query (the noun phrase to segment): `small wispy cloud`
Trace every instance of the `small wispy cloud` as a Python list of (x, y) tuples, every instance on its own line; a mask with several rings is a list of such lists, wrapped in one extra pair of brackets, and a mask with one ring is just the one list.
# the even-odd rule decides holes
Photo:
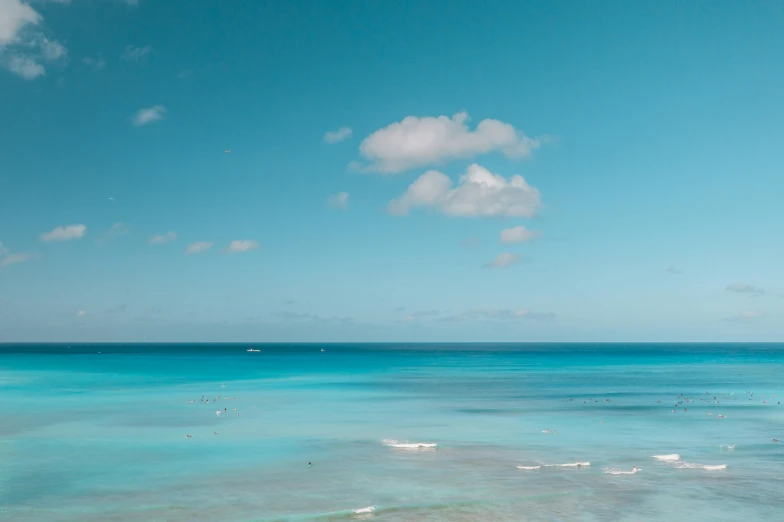
[(82, 63), (97, 70), (101, 70), (105, 67), (106, 63), (104, 59), (100, 55), (96, 57), (86, 57), (82, 58)]
[(523, 226), (517, 226), (505, 229), (500, 232), (500, 242), (504, 244), (509, 244), (520, 243), (532, 240), (541, 236), (541, 231), (529, 230)]
[(520, 263), (522, 260), (521, 256), (513, 253), (502, 253), (497, 256), (494, 260), (483, 266), (486, 268), (506, 268)]
[(28, 80), (32, 80), (45, 75), (45, 67), (30, 57), (26, 56), (11, 56), (7, 63), (7, 67), (9, 71)]
[(760, 296), (765, 294), (765, 289), (752, 285), (744, 284), (740, 283), (736, 283), (730, 285), (726, 287), (726, 290), (731, 292), (753, 296)]
[(329, 131), (325, 133), (324, 137), (324, 141), (330, 144), (335, 144), (343, 141), (351, 137), (352, 133), (352, 129), (348, 127), (342, 127), (334, 131)]
[(76, 314), (77, 317), (83, 317), (85, 316), (87, 312), (84, 310), (78, 310)]
[(20, 252), (18, 253), (11, 253), (0, 255), (0, 267), (6, 267), (15, 264), (23, 263), (36, 258), (37, 254)]
[(200, 242), (196, 242), (191, 244), (187, 246), (185, 250), (185, 254), (195, 254), (202, 253), (207, 251), (213, 247), (213, 242), (202, 241)]
[(341, 192), (331, 195), (328, 199), (328, 204), (333, 208), (344, 210), (348, 208), (350, 196), (348, 192)]
[(669, 267), (665, 269), (665, 271), (672, 275), (678, 275), (682, 273), (683, 272), (679, 269), (673, 266), (669, 266)]
[(233, 253), (238, 253), (245, 252), (253, 250), (260, 248), (260, 244), (254, 240), (232, 240), (226, 249), (226, 252)]
[(143, 126), (156, 121), (163, 120), (167, 110), (163, 105), (157, 105), (146, 108), (139, 109), (133, 117), (132, 122), (134, 126)]
[(171, 231), (164, 234), (158, 235), (154, 235), (150, 238), (149, 243), (152, 244), (163, 244), (175, 240), (177, 236), (176, 232)]
[(461, 245), (466, 246), (474, 246), (478, 245), (482, 243), (482, 239), (475, 237), (471, 237), (466, 239), (461, 242)]
[(439, 322), (468, 322), (473, 321), (496, 322), (512, 322), (518, 320), (550, 321), (556, 318), (556, 314), (551, 312), (536, 312), (526, 308), (514, 309), (516, 310), (504, 309), (476, 309), (468, 310), (460, 314), (449, 316), (439, 319)]
[(111, 239), (122, 236), (126, 235), (131, 232), (127, 226), (120, 222), (118, 222), (113, 224), (111, 228), (98, 239), (98, 243), (102, 243)]
[(138, 47), (131, 45), (127, 45), (121, 57), (122, 61), (138, 61), (148, 54), (152, 52), (152, 46), (148, 45), (142, 47)]
[(420, 311), (415, 311), (407, 315), (399, 321), (408, 323), (415, 322), (421, 319), (437, 316), (440, 313), (436, 310), (418, 310)]
[(45, 242), (58, 241), (65, 241), (80, 238), (85, 235), (87, 227), (83, 224), (73, 224), (75, 225), (59, 226), (53, 229), (52, 231), (44, 233), (40, 235), (40, 240)]
[(356, 320), (352, 317), (327, 317), (316, 314), (308, 313), (302, 313), (287, 311), (281, 311), (274, 314), (274, 316), (287, 321), (302, 322), (321, 324), (330, 324), (347, 326), (356, 324)]
[(749, 323), (756, 322), (760, 320), (765, 317), (765, 312), (758, 310), (747, 310), (741, 312), (735, 316), (725, 319), (725, 321), (730, 322), (734, 322)]

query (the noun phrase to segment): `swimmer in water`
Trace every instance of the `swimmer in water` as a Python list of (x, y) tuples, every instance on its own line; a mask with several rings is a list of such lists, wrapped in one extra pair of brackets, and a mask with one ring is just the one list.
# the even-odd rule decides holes
[(632, 472), (636, 473), (639, 470), (635, 467), (637, 466), (633, 466)]
[(550, 429), (546, 429), (542, 432), (548, 434), (550, 433), (549, 430)]
[(312, 464), (311, 462), (308, 462), (308, 465), (309, 467), (313, 465)]

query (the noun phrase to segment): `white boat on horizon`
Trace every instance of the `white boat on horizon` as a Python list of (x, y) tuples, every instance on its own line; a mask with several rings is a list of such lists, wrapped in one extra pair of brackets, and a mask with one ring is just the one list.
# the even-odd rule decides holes
[(260, 349), (256, 349), (250, 348), (246, 351), (249, 352), (260, 352)]

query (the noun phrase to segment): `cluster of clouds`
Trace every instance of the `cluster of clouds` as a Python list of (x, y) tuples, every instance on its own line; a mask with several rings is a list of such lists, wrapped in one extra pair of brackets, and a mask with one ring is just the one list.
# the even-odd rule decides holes
[[(461, 159), (472, 159), (480, 155), (499, 153), (511, 159), (527, 158), (544, 144), (554, 140), (548, 136), (531, 138), (511, 124), (495, 119), (483, 119), (472, 130), (468, 124), (470, 117), (465, 111), (450, 116), (409, 116), (373, 132), (360, 143), (359, 152), (365, 163), (353, 162), (348, 166), (352, 170), (389, 175), (402, 173), (414, 169), (442, 165)], [(430, 169), (418, 176), (402, 194), (387, 204), (388, 213), (395, 216), (407, 216), (414, 210), (423, 209), (449, 217), (462, 218), (487, 218), (528, 219), (535, 217), (542, 206), (541, 193), (520, 175), (505, 176), (491, 171), (477, 163), (471, 163), (456, 182), (440, 170)], [(505, 245), (520, 244), (541, 237), (542, 232), (516, 226), (501, 231), (500, 243)], [(518, 254), (506, 252), (484, 265), (489, 268), (506, 268), (517, 264), (524, 258)], [(335, 144), (349, 139), (354, 133), (348, 126), (324, 134), (324, 142)], [(347, 207), (348, 193), (341, 193), (329, 198), (330, 206), (343, 208)]]
[[(43, 16), (35, 6), (45, 3), (67, 5), (71, 0), (50, 0), (33, 3), (26, 0), (0, 0), (0, 67), (27, 80), (32, 80), (46, 75), (48, 67), (67, 65), (68, 50), (62, 43), (48, 33)], [(101, 70), (106, 64), (102, 58), (84, 58), (83, 63)], [(141, 57), (151, 49), (141, 48), (141, 52), (134, 49), (127, 49), (124, 55)], [(116, 0), (117, 2), (132, 6), (138, 5), (138, 0)]]
[[(27, 80), (33, 80), (45, 76), (49, 67), (65, 67), (68, 62), (68, 50), (60, 41), (48, 34), (43, 15), (35, 7), (45, 1), (34, 3), (25, 0), (0, 0), (0, 67)], [(131, 123), (135, 126), (143, 126), (164, 119), (167, 109), (162, 105), (152, 105), (138, 110), (131, 118)], [(121, 62), (138, 62), (154, 51), (151, 45), (140, 46), (128, 45), (119, 57)], [(83, 56), (81, 63), (96, 70), (102, 70), (106, 65), (106, 60), (101, 56)], [(138, 5), (138, 0), (115, 0), (116, 2), (132, 6)], [(47, 0), (49, 4), (69, 4), (71, 0)]]
[[(38, 237), (42, 243), (56, 243), (81, 239), (87, 235), (87, 226), (83, 224), (70, 224), (56, 227), (49, 231), (41, 233)], [(24, 252), (13, 252), (0, 241), (0, 268), (28, 261), (39, 257), (38, 253)], [(259, 249), (261, 245), (256, 240), (244, 239), (238, 239), (230, 242), (223, 251), (227, 253), (241, 253)], [(96, 240), (99, 244), (114, 238), (120, 237), (130, 233), (130, 228), (120, 222), (116, 222), (106, 232)], [(185, 249), (185, 254), (198, 254), (211, 250), (215, 243), (205, 241), (188, 244)], [(159, 245), (169, 243), (177, 239), (177, 233), (170, 231), (163, 234), (155, 234), (149, 240), (150, 245)]]

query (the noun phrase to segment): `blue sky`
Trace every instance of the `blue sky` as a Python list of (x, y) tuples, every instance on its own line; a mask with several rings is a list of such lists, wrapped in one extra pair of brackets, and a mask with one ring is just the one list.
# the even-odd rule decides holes
[(784, 217), (781, 144), (784, 133), (784, 6), (771, 2), (324, 2), (48, 1), (0, 0), (0, 341), (781, 341), (784, 328)]

